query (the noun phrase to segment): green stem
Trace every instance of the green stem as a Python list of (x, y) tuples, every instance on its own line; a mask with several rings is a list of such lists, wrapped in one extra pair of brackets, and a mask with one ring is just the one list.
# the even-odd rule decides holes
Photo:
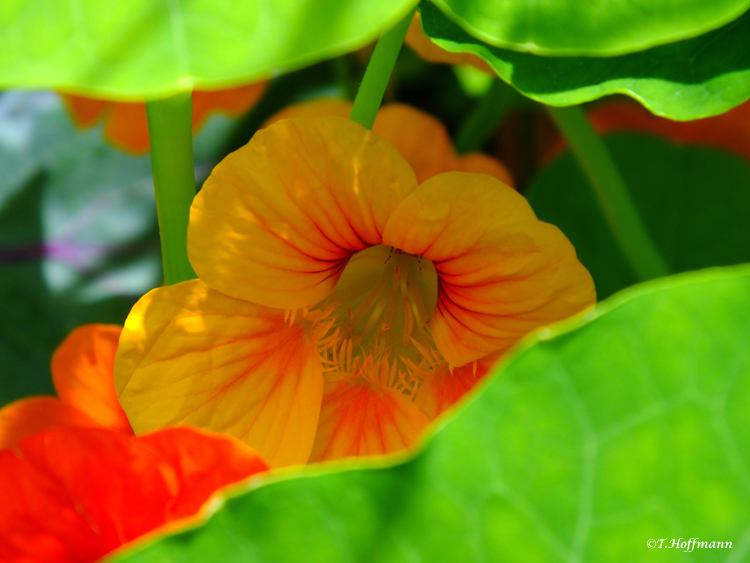
[(481, 149), (488, 140), (495, 129), (512, 105), (515, 93), (513, 89), (505, 84), (502, 80), (494, 79), (488, 91), (462, 124), (455, 141), (456, 151), (460, 154), (464, 154)]
[(668, 275), (669, 269), (649, 235), (631, 198), (625, 183), (604, 144), (591, 125), (583, 110), (577, 106), (558, 108), (547, 106), (548, 111), (569, 142), (572, 150), (589, 180), (597, 200), (616, 240), (635, 273), (640, 279), (645, 280)]
[(168, 98), (146, 103), (151, 151), (152, 165), (160, 236), (165, 286), (192, 279), (196, 277), (188, 259), (187, 248), (187, 230), (191, 203), (196, 193), (192, 141), (192, 101), (190, 91)]
[(379, 38), (369, 62), (355, 99), (353, 107), (349, 118), (371, 130), (373, 125), (396, 61), (414, 13), (413, 10), (393, 28), (386, 32)]

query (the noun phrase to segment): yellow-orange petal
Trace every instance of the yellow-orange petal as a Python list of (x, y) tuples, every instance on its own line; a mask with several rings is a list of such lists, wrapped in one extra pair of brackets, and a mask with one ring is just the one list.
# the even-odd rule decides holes
[(0, 409), (0, 450), (17, 446), (19, 442), (26, 437), (50, 428), (66, 426), (98, 427), (98, 423), (84, 413), (73, 406), (63, 403), (59, 398), (44, 396), (20, 399), (9, 404)]
[(406, 35), (405, 42), (410, 47), (426, 61), (436, 63), (442, 63), (458, 65), (467, 64), (472, 66), (486, 73), (494, 75), (496, 74), (490, 65), (478, 56), (468, 53), (453, 53), (443, 49), (431, 41), (424, 33), (421, 26), (419, 13), (415, 13)]
[[(512, 186), (514, 181), (505, 166), (495, 159), (482, 153), (473, 153), (460, 157), (456, 156), (451, 140), (444, 125), (436, 118), (413, 107), (403, 104), (390, 104), (382, 107), (378, 113), (372, 131), (394, 145), (412, 167), (419, 183), (436, 174), (451, 171), (462, 171), (489, 174)], [(351, 102), (338, 99), (323, 98), (298, 104), (285, 108), (267, 120), (264, 127), (283, 119), (303, 117), (316, 117), (333, 116), (348, 117), (352, 107)]]
[(430, 327), (436, 345), (450, 365), (457, 367), (492, 353), (505, 350), (534, 329), (568, 317), (596, 303), (592, 277), (578, 260), (571, 244), (558, 229), (537, 219), (527, 201), (514, 190), (490, 176), (459, 172), (450, 172), (435, 176), (419, 186), (391, 216), (383, 237), (383, 243), (415, 255), (421, 255), (433, 262), (439, 278), (438, 302)]
[(271, 307), (290, 309), (312, 306), (330, 294), (352, 254), (381, 242), (382, 232), (391, 213), (416, 186), (413, 170), (393, 146), (363, 127), (347, 119), (330, 117), (315, 119), (287, 119), (257, 132), (248, 145), (231, 154), (216, 167), (193, 202), (188, 233), (188, 248), (191, 263), (201, 279), (213, 288), (231, 296)]
[(146, 154), (150, 149), (149, 137), (145, 102), (118, 102), (113, 104), (105, 119), (104, 135), (106, 140), (123, 151), (136, 155)]
[(126, 433), (133, 432), (118, 399), (114, 384), (114, 360), (122, 327), (113, 325), (90, 324), (79, 327), (72, 331), (54, 353), (51, 362), (52, 380), (58, 395), (62, 401), (78, 409), (102, 426)]
[(496, 159), (482, 153), (470, 153), (459, 158), (454, 170), (456, 171), (486, 174), (492, 176), (509, 186), (514, 187), (513, 179), (507, 168), (500, 162)]
[(115, 365), (115, 383), (121, 403), (137, 435), (171, 425), (187, 424), (232, 435), (259, 451), (272, 467), (305, 463), (309, 457), (317, 424), (323, 388), (322, 367), (313, 336), (298, 322), (291, 325), (284, 320), (284, 312), (229, 297), (211, 289), (199, 279), (152, 290), (138, 301), (127, 318), (118, 349)]
[(372, 131), (393, 144), (412, 167), (420, 183), (436, 174), (454, 170), (458, 162), (451, 140), (445, 127), (439, 120), (428, 114), (404, 104), (391, 104), (382, 108), (378, 113)]
[(310, 460), (314, 462), (361, 456), (383, 455), (400, 451), (413, 445), (430, 422), (408, 396), (370, 382), (361, 378), (337, 373), (326, 376), (319, 426)]
[(452, 370), (445, 363), (441, 366), (422, 383), (413, 401), (431, 421), (454, 405), (486, 375), (497, 359), (496, 353)]
[(234, 117), (244, 114), (259, 100), (266, 88), (268, 82), (262, 81), (253, 84), (232, 88), (210, 91), (195, 90), (192, 94), (193, 114), (192, 124), (193, 132), (197, 132), (213, 112), (222, 113)]
[(60, 93), (63, 100), (75, 125), (81, 128), (87, 128), (93, 126), (96, 122), (100, 120), (112, 102), (84, 97), (71, 94)]
[[(451, 140), (445, 127), (438, 119), (413, 107), (403, 104), (389, 104), (379, 109), (372, 131), (395, 146), (415, 172), (418, 182), (422, 182), (433, 175), (455, 169), (458, 163)], [(346, 118), (351, 113), (352, 103), (347, 101), (334, 99), (320, 99), (293, 105), (282, 110), (267, 121), (266, 126), (283, 119), (306, 117), (340, 116)]]

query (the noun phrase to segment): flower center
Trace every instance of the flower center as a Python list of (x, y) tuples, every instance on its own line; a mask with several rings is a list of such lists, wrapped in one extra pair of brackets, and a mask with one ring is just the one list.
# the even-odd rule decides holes
[(429, 329), (429, 324), (437, 302), (437, 275), (433, 264), (420, 256), (411, 255), (392, 247), (379, 245), (360, 252), (353, 257), (345, 269), (331, 297), (320, 308), (331, 311), (329, 318), (332, 322), (328, 338), (323, 338), (322, 357), (327, 370), (351, 374), (414, 396), (422, 382), (442, 360), (434, 345)]

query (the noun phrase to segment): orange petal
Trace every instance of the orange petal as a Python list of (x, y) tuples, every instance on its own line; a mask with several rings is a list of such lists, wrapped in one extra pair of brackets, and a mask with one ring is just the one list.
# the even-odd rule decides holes
[(96, 561), (114, 549), (167, 522), (188, 514), (186, 509), (197, 509), (209, 499), (214, 490), (210, 485), (221, 486), (241, 480), (265, 468), (257, 454), (218, 436), (211, 436), (188, 429), (172, 430), (148, 437), (136, 438), (104, 429), (67, 427), (48, 430), (21, 441), (19, 456), (12, 450), (0, 451), (0, 499), (0, 560), (45, 563), (82, 563)]
[(52, 377), (55, 388), (61, 400), (83, 412), (100, 425), (123, 432), (132, 433), (132, 429), (120, 404), (115, 390), (113, 374), (115, 355), (122, 327), (111, 325), (90, 324), (79, 327), (70, 333), (54, 353), (51, 364)]
[(750, 103), (746, 102), (722, 114), (706, 118), (686, 122), (676, 121), (656, 116), (637, 103), (625, 101), (609, 101), (594, 106), (589, 113), (592, 124), (598, 132), (603, 133), (620, 130), (643, 131), (660, 134), (682, 143), (715, 146), (732, 151), (746, 158), (750, 158), (750, 128), (746, 125), (750, 117)]
[[(0, 504), (0, 561), (17, 563), (85, 563), (95, 561), (119, 544), (108, 543), (90, 527), (85, 525), (84, 517), (69, 505), (70, 501), (64, 488), (42, 469), (36, 468), (29, 460), (17, 457), (13, 450), (0, 450), (0, 494), (4, 500)], [(33, 437), (46, 435), (42, 433)]]
[(487, 155), (480, 153), (470, 153), (459, 158), (454, 170), (458, 171), (485, 174), (492, 176), (511, 187), (514, 187), (513, 179), (507, 168), (499, 161)]
[[(600, 103), (594, 106), (587, 112), (594, 128), (601, 134), (619, 131), (635, 131), (652, 133), (669, 138), (679, 143), (718, 147), (735, 153), (750, 160), (750, 128), (745, 125), (750, 119), (750, 102), (746, 102), (720, 115), (689, 121), (675, 121), (657, 116), (651, 113), (635, 101), (615, 100)], [(548, 142), (548, 146), (540, 148), (542, 163), (548, 163), (566, 148), (565, 140), (558, 136)]]
[(478, 56), (468, 53), (453, 53), (443, 49), (431, 41), (424, 33), (421, 26), (419, 13), (415, 13), (407, 33), (405, 40), (406, 44), (419, 54), (424, 60), (435, 63), (444, 63), (458, 65), (466, 64), (471, 65), (480, 70), (494, 76), (495, 72), (489, 64)]
[(211, 289), (198, 279), (150, 291), (131, 310), (121, 337), (115, 365), (115, 382), (121, 402), (137, 434), (170, 425), (189, 424), (235, 436), (260, 452), (273, 467), (305, 463), (309, 457), (317, 424), (323, 387), (322, 368), (314, 339), (299, 322), (290, 325), (284, 321), (284, 312), (229, 297)]
[(50, 428), (61, 426), (72, 426), (95, 427), (99, 426), (97, 422), (93, 420), (83, 412), (71, 405), (63, 403), (59, 398), (41, 396), (21, 399), (13, 402), (0, 409), (0, 450), (15, 447), (23, 438)]
[(295, 119), (283, 120), (257, 132), (248, 145), (229, 155), (214, 170), (193, 202), (188, 233), (189, 256), (195, 271), (210, 286), (228, 295), (267, 306), (288, 309), (312, 306), (330, 294), (350, 256), (359, 250), (379, 244), (386, 221), (394, 209), (417, 185), (410, 166), (389, 143), (352, 121), (336, 117), (315, 119)]
[(104, 131), (105, 139), (122, 150), (135, 155), (145, 154), (150, 150), (150, 146), (145, 103), (115, 102), (106, 120)]
[(444, 125), (437, 119), (412, 107), (402, 104), (392, 104), (382, 108), (379, 112), (372, 130), (395, 146), (412, 167), (420, 183), (438, 173), (454, 170), (458, 162), (450, 138)]
[(98, 100), (70, 94), (61, 94), (60, 94), (76, 126), (83, 128), (87, 128), (92, 126), (101, 118), (112, 103), (104, 100)]
[(435, 371), (420, 387), (415, 397), (414, 402), (431, 421), (435, 419), (441, 414), (454, 405), (486, 375), (497, 359), (497, 353), (451, 370), (445, 364)]
[(341, 374), (326, 376), (325, 387), (318, 431), (310, 460), (315, 461), (331, 460), (357, 456), (381, 455), (400, 451), (413, 445), (430, 421), (408, 397), (389, 388), (378, 386), (363, 379)]
[(431, 324), (432, 335), (439, 350), (450, 364), (457, 367), (494, 352), (504, 351), (534, 329), (568, 317), (595, 304), (595, 293), (592, 278), (576, 257), (575, 250), (565, 236), (554, 226), (538, 221), (526, 200), (514, 190), (490, 176), (458, 172), (437, 175), (420, 185), (393, 214), (384, 233), (383, 242), (411, 254), (423, 256), (433, 262), (439, 278), (438, 302)]
[(268, 82), (264, 81), (248, 85), (226, 89), (210, 91), (195, 90), (192, 94), (193, 112), (192, 128), (194, 133), (198, 131), (213, 112), (221, 113), (235, 117), (245, 113), (259, 100), (266, 88)]
[(269, 467), (259, 453), (242, 442), (226, 435), (209, 432), (196, 428), (181, 427), (165, 429), (138, 437), (139, 441), (150, 446), (160, 453), (161, 458), (173, 469), (177, 484), (177, 493), (168, 506), (167, 521), (194, 515), (218, 489), (257, 473), (267, 471)]
[(264, 123), (263, 127), (267, 127), (283, 119), (300, 118), (308, 118), (338, 116), (338, 117), (347, 118), (351, 112), (353, 103), (345, 100), (332, 98), (322, 98), (303, 102), (286, 107), (275, 114)]

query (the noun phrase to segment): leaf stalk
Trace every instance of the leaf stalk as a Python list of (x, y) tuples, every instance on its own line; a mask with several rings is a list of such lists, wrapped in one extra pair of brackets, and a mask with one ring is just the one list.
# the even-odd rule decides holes
[(621, 250), (636, 275), (643, 281), (668, 275), (670, 270), (650, 236), (642, 221), (625, 183), (610, 154), (580, 106), (562, 107), (546, 107), (558, 127), (567, 139), (574, 154), (588, 179), (598, 203)]
[(152, 167), (160, 236), (165, 286), (197, 278), (188, 258), (187, 247), (187, 231), (191, 204), (196, 194), (192, 139), (192, 103), (191, 92), (185, 92), (169, 98), (147, 102), (146, 106), (151, 150)]
[(411, 10), (396, 26), (382, 34), (378, 40), (357, 93), (350, 116), (350, 119), (369, 129), (372, 128), (384, 95), (396, 61), (415, 11)]

